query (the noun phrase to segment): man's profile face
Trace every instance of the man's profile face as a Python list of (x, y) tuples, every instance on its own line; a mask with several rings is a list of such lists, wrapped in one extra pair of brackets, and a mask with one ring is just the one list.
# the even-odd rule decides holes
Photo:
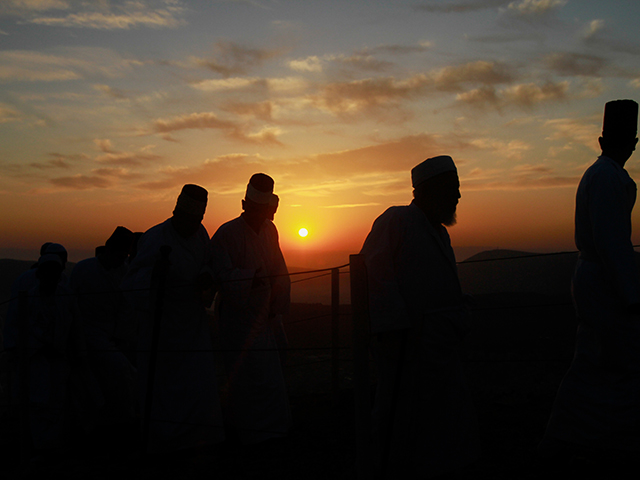
[(178, 208), (176, 208), (173, 213), (172, 219), (172, 223), (177, 232), (184, 238), (188, 238), (196, 234), (201, 224), (203, 216), (199, 215), (195, 215), (184, 211)]
[(275, 211), (271, 206), (264, 204), (260, 204), (253, 201), (245, 199), (246, 200), (242, 200), (242, 207), (246, 215), (257, 221), (262, 220), (273, 219)]
[(430, 221), (447, 226), (453, 226), (456, 222), (456, 210), (458, 202), (461, 197), (459, 180), (457, 172), (449, 171), (436, 176), (424, 182), (415, 189), (414, 194), (419, 207), (423, 209), (427, 215)]

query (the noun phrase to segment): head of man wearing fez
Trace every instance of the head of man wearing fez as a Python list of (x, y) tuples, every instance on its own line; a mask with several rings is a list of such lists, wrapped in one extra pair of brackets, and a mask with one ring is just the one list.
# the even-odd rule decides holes
[(605, 104), (602, 135), (599, 140), (603, 155), (610, 158), (623, 166), (631, 156), (636, 147), (638, 141), (637, 134), (638, 110), (638, 104), (632, 100), (615, 100)]
[(263, 224), (267, 219), (273, 220), (278, 205), (277, 196), (273, 194), (274, 184), (274, 180), (269, 176), (263, 173), (257, 173), (252, 176), (247, 186), (245, 197), (242, 201), (243, 217), (254, 231), (259, 232)]
[(439, 225), (452, 226), (456, 224), (456, 211), (458, 202), (461, 197), (459, 180), (455, 164), (450, 156), (438, 156), (426, 160), (412, 169), (411, 173), (413, 188), (414, 203), (424, 212), (431, 224), (435, 226)]
[(133, 232), (125, 227), (119, 225), (105, 243), (104, 247), (97, 256), (98, 259), (106, 270), (116, 269), (122, 266), (129, 255), (134, 237)]
[(181, 193), (178, 197), (171, 221), (172, 225), (180, 236), (184, 238), (189, 238), (197, 233), (203, 219), (206, 208), (208, 196), (207, 190), (197, 185), (192, 184), (188, 184), (183, 186)]

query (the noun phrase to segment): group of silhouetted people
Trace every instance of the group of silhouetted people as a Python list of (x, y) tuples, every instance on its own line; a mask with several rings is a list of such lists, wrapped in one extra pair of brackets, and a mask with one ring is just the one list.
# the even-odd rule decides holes
[[(100, 425), (129, 425), (142, 420), (144, 450), (155, 453), (195, 449), (227, 439), (247, 445), (285, 436), (292, 424), (279, 351), (287, 346), (282, 321), (290, 302), (290, 282), (273, 220), (280, 199), (273, 192), (274, 180), (262, 173), (251, 176), (242, 205), (242, 215), (220, 227), (211, 240), (202, 223), (209, 193), (199, 185), (184, 185), (171, 218), (139, 235), (119, 225), (95, 256), (76, 263), (68, 279), (64, 273), (67, 252), (61, 244), (44, 244), (37, 264), (15, 281), (4, 331), (4, 348), (12, 357), (13, 400), (18, 403), (21, 381), (27, 382), (29, 427), (33, 447), (41, 454), (56, 454), (68, 439), (71, 427), (88, 431)], [(226, 378), (222, 399), (219, 390), (212, 343), (212, 322), (206, 311), (214, 299)]]
[[(209, 194), (202, 186), (184, 185), (171, 217), (140, 236), (119, 226), (96, 257), (78, 262), (67, 281), (63, 273), (67, 253), (60, 244), (44, 244), (38, 264), (15, 282), (12, 298), (27, 290), (28, 313), (25, 318), (16, 300), (11, 305), (5, 328), (5, 349), (16, 353), (21, 341), (29, 353), (30, 425), (33, 445), (40, 450), (59, 445), (64, 433), (64, 413), (74, 401), (81, 425), (90, 429), (93, 422), (147, 419), (145, 448), (151, 452), (167, 452), (215, 444), (227, 439), (246, 445), (286, 436), (292, 421), (282, 369), (282, 354), (288, 345), (282, 322), (290, 304), (290, 281), (273, 220), (279, 203), (271, 176), (259, 173), (250, 178), (242, 204), (243, 214), (219, 227), (211, 239), (202, 224)], [(372, 354), (376, 364), (378, 381), (373, 409), (368, 468), (358, 469), (361, 476), (386, 478), (433, 477), (457, 471), (478, 459), (481, 452), (476, 414), (458, 353), (459, 344), (472, 328), (470, 298), (462, 292), (447, 227), (455, 225), (460, 186), (456, 165), (450, 156), (442, 155), (426, 159), (411, 170), (413, 200), (410, 205), (391, 207), (375, 220), (361, 250), (367, 268)], [(605, 105), (600, 157), (584, 174), (576, 195), (575, 238), (580, 255), (571, 287), (579, 323), (574, 360), (561, 384), (539, 452), (547, 458), (562, 458), (581, 448), (640, 451), (640, 288), (631, 237), (631, 214), (636, 198), (636, 185), (623, 167), (636, 147), (638, 104), (632, 100), (616, 100)], [(219, 389), (212, 345), (211, 322), (205, 309), (214, 305), (225, 373), (224, 388)], [(14, 376), (19, 383), (22, 372), (15, 361)], [(19, 326), (24, 318), (29, 322), (26, 331)]]

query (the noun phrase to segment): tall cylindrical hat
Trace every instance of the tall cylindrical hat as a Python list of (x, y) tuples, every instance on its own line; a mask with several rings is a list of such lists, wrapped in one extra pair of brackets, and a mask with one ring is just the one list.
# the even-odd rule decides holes
[(632, 100), (625, 99), (621, 100), (610, 101), (605, 104), (602, 135), (605, 138), (615, 140), (627, 140), (636, 138), (638, 121), (638, 103)]

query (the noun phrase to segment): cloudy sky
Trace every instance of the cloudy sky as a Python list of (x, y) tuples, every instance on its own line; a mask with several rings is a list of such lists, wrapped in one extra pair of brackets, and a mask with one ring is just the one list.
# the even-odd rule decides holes
[[(574, 192), (582, 172), (596, 157), (604, 102), (618, 98), (640, 99), (640, 2), (624, 0), (454, 0), (450, 1), (136, 0), (2, 0), (0, 6), (0, 244), (4, 253), (19, 247), (32, 251), (45, 241), (57, 241), (76, 251), (101, 245), (117, 224), (141, 231), (169, 217), (182, 184), (195, 182), (210, 190), (209, 205), (204, 223), (211, 235), (220, 224), (238, 215), (248, 176), (260, 171), (273, 175), (281, 202), (276, 219), (285, 253), (305, 249), (358, 251), (374, 219), (389, 206), (411, 201), (410, 168), (426, 157), (449, 153), (458, 163), (462, 186), (457, 225), (450, 231), (454, 245), (531, 250), (572, 249)], [(637, 158), (627, 164), (631, 175), (640, 178)], [(303, 240), (296, 233), (302, 226), (311, 233)]]

